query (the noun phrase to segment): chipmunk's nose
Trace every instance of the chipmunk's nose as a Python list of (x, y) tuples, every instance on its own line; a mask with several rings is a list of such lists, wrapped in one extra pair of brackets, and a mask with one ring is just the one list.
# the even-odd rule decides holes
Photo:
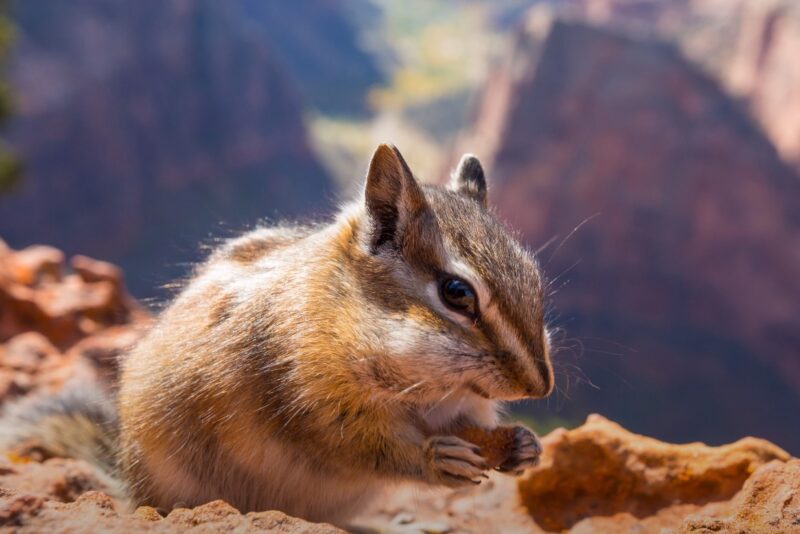
[[(484, 323), (484, 327), (494, 345), (494, 359), (504, 383), (502, 387), (503, 393), (516, 399), (527, 398), (542, 398), (550, 394), (554, 388), (554, 375), (549, 356), (549, 338), (547, 330), (541, 326), (531, 328), (530, 321), (525, 317), (518, 317), (512, 314), (505, 315), (498, 313), (489, 318), (492, 324)], [(541, 324), (541, 318), (533, 324)]]
[(554, 386), (553, 371), (546, 353), (514, 354), (507, 351), (499, 351), (496, 356), (497, 360), (501, 365), (503, 374), (507, 379), (507, 387), (511, 388), (514, 398), (543, 398), (550, 394)]
[(534, 343), (528, 345), (528, 354), (527, 356), (532, 364), (529, 369), (531, 369), (533, 375), (528, 381), (530, 384), (526, 392), (529, 397), (541, 398), (546, 397), (554, 390), (554, 374), (549, 355), (549, 344), (545, 333), (541, 339)]
[(539, 371), (541, 379), (541, 390), (540, 397), (546, 397), (553, 391), (555, 383), (553, 369), (549, 354), (549, 343), (545, 342), (540, 355), (534, 357), (537, 369)]

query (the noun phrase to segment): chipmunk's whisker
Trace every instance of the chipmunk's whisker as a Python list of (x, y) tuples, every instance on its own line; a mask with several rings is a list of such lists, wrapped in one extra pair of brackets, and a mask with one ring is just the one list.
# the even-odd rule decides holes
[(442, 397), (427, 410), (424, 415), (429, 415), (439, 406), (450, 396), (454, 393), (454, 392), (458, 390), (454, 388), (445, 393)]
[[(587, 217), (576, 226), (559, 244), (550, 256), (544, 266), (546, 268), (556, 255), (559, 251), (564, 245), (576, 232), (593, 219), (601, 214), (601, 212), (597, 212), (592, 215)], [(549, 242), (545, 244), (549, 246)]]

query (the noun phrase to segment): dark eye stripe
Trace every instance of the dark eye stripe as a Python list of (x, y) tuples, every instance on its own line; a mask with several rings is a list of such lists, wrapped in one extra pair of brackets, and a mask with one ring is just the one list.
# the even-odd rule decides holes
[(478, 308), (477, 294), (469, 283), (457, 277), (450, 275), (443, 275), (439, 283), (439, 290), (440, 298), (447, 307), (455, 311), (472, 319), (477, 318)]

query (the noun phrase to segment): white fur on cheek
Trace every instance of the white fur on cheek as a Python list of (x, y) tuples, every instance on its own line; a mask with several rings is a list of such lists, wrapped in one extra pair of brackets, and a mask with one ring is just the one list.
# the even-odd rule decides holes
[[(534, 356), (529, 352), (520, 338), (519, 334), (503, 316), (491, 300), (491, 292), (478, 274), (463, 261), (450, 253), (447, 266), (448, 271), (462, 278), (473, 286), (478, 296), (479, 313), (490, 323), (495, 326), (502, 339), (505, 350), (512, 352), (525, 369), (527, 376), (541, 388), (545, 377), (541, 377), (534, 364)], [(435, 302), (448, 313), (447, 317), (452, 317), (465, 327), (471, 325), (471, 321), (467, 318), (446, 309), (438, 297), (437, 291)]]

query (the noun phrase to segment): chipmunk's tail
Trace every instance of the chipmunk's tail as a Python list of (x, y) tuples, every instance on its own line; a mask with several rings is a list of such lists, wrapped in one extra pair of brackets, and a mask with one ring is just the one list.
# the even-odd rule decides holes
[(94, 384), (73, 383), (66, 385), (58, 394), (42, 394), (27, 398), (8, 406), (0, 417), (0, 450), (14, 459), (32, 459), (42, 461), (52, 457), (80, 459), (87, 462), (96, 468), (98, 476), (110, 492), (118, 495), (122, 493), (122, 486), (117, 480), (116, 454), (119, 431), (118, 419), (113, 398)]

